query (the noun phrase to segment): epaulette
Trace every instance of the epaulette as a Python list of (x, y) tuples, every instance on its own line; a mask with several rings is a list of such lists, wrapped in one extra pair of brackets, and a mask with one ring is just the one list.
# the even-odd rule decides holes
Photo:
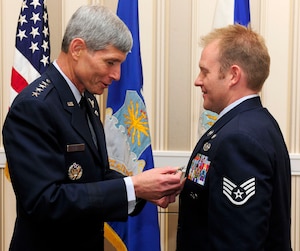
[(36, 87), (35, 88), (32, 92), (32, 97), (36, 97), (37, 98), (41, 96), (45, 96), (47, 92), (51, 89), (53, 89), (49, 87), (53, 86), (50, 79), (46, 78), (46, 79), (39, 80), (39, 83), (36, 83)]

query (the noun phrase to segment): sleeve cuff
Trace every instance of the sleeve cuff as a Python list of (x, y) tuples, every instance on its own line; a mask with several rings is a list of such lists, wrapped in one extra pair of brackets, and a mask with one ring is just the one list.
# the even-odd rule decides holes
[(127, 192), (128, 206), (128, 214), (132, 213), (135, 207), (136, 203), (136, 198), (135, 194), (134, 185), (133, 185), (131, 177), (125, 177), (124, 180)]

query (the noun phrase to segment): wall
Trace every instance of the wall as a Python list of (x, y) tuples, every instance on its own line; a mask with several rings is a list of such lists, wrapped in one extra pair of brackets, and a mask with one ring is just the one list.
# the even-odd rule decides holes
[[(200, 89), (194, 87), (193, 82), (198, 73), (198, 62), (201, 50), (198, 46), (198, 38), (211, 30), (216, 0), (192, 0), (188, 1), (176, 0), (140, 0), (140, 25), (141, 49), (144, 77), (144, 94), (148, 112), (156, 166), (161, 166), (165, 164), (173, 165), (185, 164), (190, 152), (198, 139), (198, 128), (199, 115), (202, 111), (202, 105)], [(251, 10), (252, 27), (264, 36), (271, 55), (271, 72), (261, 94), (263, 103), (271, 112), (279, 123), (291, 154), (293, 173), (293, 206), (292, 225), (294, 250), (300, 250), (299, 238), (300, 234), (300, 207), (299, 203), (300, 187), (300, 166), (299, 161), (300, 157), (300, 90), (299, 86), (300, 66), (299, 62), (300, 54), (300, 11), (299, 0), (250, 0)], [(10, 79), (16, 27), (22, 0), (0, 0), (0, 16), (1, 20), (0, 29), (0, 121), (1, 129), (10, 101)], [(100, 3), (106, 5), (115, 11), (118, 0), (48, 0), (48, 7), (50, 24), (52, 59), (56, 57), (60, 48), (60, 40), (67, 22), (77, 7), (86, 3)], [(14, 198), (10, 183), (4, 178), (3, 169), (5, 162), (5, 157), (3, 147), (1, 142), (0, 150), (0, 251), (7, 250), (12, 230), (15, 215)], [(176, 210), (176, 204), (167, 210), (163, 210), (160, 215), (162, 238), (162, 251), (174, 250), (174, 226), (171, 219), (176, 220), (176, 213), (169, 213)], [(104, 108), (105, 96), (98, 99)]]

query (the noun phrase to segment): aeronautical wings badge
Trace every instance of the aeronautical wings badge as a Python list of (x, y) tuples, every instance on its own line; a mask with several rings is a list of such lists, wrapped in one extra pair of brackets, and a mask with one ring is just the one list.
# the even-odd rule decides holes
[(235, 184), (227, 178), (223, 177), (223, 193), (234, 205), (238, 205), (239, 206), (245, 204), (249, 199), (251, 197), (255, 194), (255, 178), (251, 178), (246, 181), (240, 185), (239, 186)]

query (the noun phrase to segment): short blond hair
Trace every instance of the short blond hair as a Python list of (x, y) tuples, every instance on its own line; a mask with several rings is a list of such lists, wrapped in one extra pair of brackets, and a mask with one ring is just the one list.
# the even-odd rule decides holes
[(246, 27), (238, 24), (230, 25), (226, 27), (216, 29), (207, 35), (201, 38), (200, 44), (204, 47), (212, 42), (217, 41), (219, 50), (220, 73), (221, 77), (225, 71), (229, 69), (230, 66), (237, 65), (242, 68), (246, 75), (248, 83), (248, 87), (252, 90), (256, 91), (260, 91), (265, 81), (269, 75), (270, 67), (270, 57), (263, 37), (257, 33), (253, 31), (250, 27)]

